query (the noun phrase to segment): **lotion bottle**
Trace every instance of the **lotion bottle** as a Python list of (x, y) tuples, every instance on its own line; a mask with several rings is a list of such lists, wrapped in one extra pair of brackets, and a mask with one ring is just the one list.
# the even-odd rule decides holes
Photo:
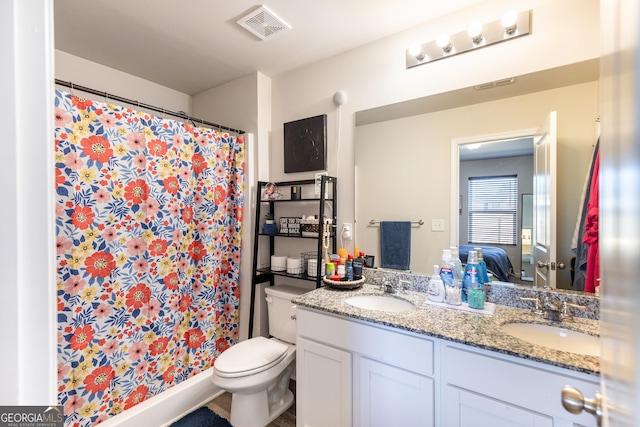
[(445, 296), (445, 292), (444, 285), (440, 277), (440, 269), (439, 265), (434, 265), (433, 268), (434, 272), (432, 277), (430, 278), (428, 286), (428, 299), (435, 302), (444, 302)]

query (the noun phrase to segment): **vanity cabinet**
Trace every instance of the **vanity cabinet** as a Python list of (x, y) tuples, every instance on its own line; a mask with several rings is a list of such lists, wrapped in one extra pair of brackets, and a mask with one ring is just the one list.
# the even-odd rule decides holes
[(598, 377), (550, 365), (381, 325), (299, 306), (297, 310), (297, 426), (323, 427), (328, 426), (401, 426), (405, 427), (442, 426), (516, 426), (557, 427), (596, 426), (596, 419), (588, 413), (573, 415), (564, 409), (561, 402), (561, 389), (567, 385), (577, 387), (587, 396), (594, 396), (600, 387)]
[(435, 382), (433, 378), (434, 368), (434, 341), (414, 335), (401, 333), (390, 329), (297, 307), (297, 403), (296, 412), (297, 426), (323, 427), (328, 426), (435, 426)]

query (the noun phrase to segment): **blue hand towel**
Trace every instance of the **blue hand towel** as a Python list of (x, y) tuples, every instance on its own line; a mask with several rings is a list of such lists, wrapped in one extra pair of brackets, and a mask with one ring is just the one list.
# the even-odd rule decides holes
[(410, 270), (411, 237), (411, 221), (380, 221), (381, 267), (399, 270)]

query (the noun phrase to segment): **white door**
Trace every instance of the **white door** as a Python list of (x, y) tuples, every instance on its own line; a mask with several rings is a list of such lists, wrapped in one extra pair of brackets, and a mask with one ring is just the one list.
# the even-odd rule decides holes
[(351, 426), (351, 413), (352, 403), (351, 396), (352, 370), (350, 353), (302, 338), (298, 337), (296, 343), (296, 375), (297, 381), (296, 392), (297, 396), (296, 413), (296, 426), (301, 427), (323, 427), (327, 426), (346, 427)]
[(364, 357), (359, 357), (359, 388), (354, 400), (358, 406), (353, 413), (359, 415), (359, 420), (354, 419), (354, 423), (361, 426), (381, 427), (392, 426), (416, 426), (427, 427), (434, 426), (435, 420), (435, 387), (433, 379), (402, 369)]
[(557, 112), (553, 111), (547, 117), (544, 123), (538, 130), (534, 138), (534, 168), (533, 187), (534, 209), (534, 225), (532, 246), (535, 272), (534, 277), (535, 285), (541, 287), (548, 286), (552, 288), (556, 288), (556, 270), (558, 264), (556, 260), (556, 143)]
[[(640, 216), (640, 152), (638, 145), (640, 116), (640, 93), (638, 89), (639, 71), (636, 58), (640, 57), (640, 5), (634, 1), (602, 1), (600, 18), (602, 55), (600, 81), (602, 131), (601, 136), (599, 223), (600, 273), (601, 281), (601, 403), (603, 426), (639, 426), (637, 406), (640, 396), (637, 378), (637, 331), (640, 324), (638, 281), (637, 270), (640, 260), (640, 228), (637, 221)], [(583, 396), (591, 400), (596, 396)]]
[(637, 409), (639, 400), (637, 339), (640, 321), (638, 278), (640, 231), (640, 167), (639, 130), (640, 118), (638, 82), (640, 71), (637, 60), (640, 55), (640, 6), (637, 1), (601, 1), (601, 42), (602, 54), (600, 80), (602, 134), (601, 139), (600, 178), (600, 226), (601, 318), (601, 352), (602, 380), (601, 389), (604, 399), (604, 426), (638, 426), (640, 414)]

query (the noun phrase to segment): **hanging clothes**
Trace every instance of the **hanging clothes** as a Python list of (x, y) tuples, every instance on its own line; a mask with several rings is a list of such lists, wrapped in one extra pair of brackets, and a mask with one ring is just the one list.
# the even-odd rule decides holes
[(599, 267), (599, 200), (599, 159), (600, 157), (599, 152), (596, 156), (590, 191), (584, 234), (583, 242), (588, 244), (586, 272), (584, 291), (590, 293), (594, 293), (600, 276)]
[(594, 175), (595, 160), (599, 152), (599, 140), (598, 138), (592, 157), (588, 173), (586, 177), (580, 204), (580, 210), (572, 243), (572, 249), (576, 258), (574, 270), (574, 275), (572, 285), (573, 290), (580, 291), (584, 291), (587, 265), (588, 250), (589, 246), (583, 241), (589, 201), (592, 182)]

